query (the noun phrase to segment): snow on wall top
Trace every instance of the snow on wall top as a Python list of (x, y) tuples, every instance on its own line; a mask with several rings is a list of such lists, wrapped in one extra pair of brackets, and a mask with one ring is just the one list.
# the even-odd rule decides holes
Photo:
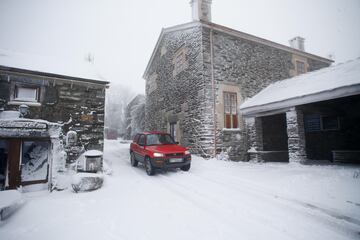
[(104, 154), (100, 151), (96, 150), (89, 150), (85, 152), (84, 155), (85, 156), (94, 157), (101, 156)]
[(353, 95), (360, 94), (360, 57), (358, 59), (316, 71), (308, 73), (284, 80), (273, 83), (254, 96), (245, 101), (240, 107), (240, 110), (244, 115), (265, 111), (295, 106), (308, 103), (333, 99)]
[(63, 59), (52, 57), (35, 55), (31, 55), (0, 49), (0, 66), (5, 67), (25, 70), (43, 73), (46, 73), (58, 75), (97, 81), (105, 82), (103, 78), (97, 73), (94, 65), (88, 62), (84, 61), (75, 61), (72, 59)]

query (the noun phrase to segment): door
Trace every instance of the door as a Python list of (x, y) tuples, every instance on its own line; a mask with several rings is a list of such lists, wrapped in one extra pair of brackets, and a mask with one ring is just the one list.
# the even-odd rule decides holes
[(0, 191), (5, 189), (6, 180), (8, 163), (9, 145), (9, 144), (8, 140), (2, 139), (0, 139)]
[(30, 140), (25, 140), (22, 142), (21, 171), (21, 181), (22, 185), (26, 185), (42, 183), (46, 183), (48, 179), (49, 164), (48, 163), (49, 154), (50, 146), (50, 141)]
[(145, 151), (145, 135), (140, 135), (140, 136), (136, 145), (137, 145), (136, 148), (136, 158), (137, 160), (142, 162), (144, 161)]
[(21, 140), (19, 139), (12, 139), (8, 140), (9, 145), (8, 162), (8, 171), (7, 175), (8, 181), (8, 189), (15, 189), (20, 186), (20, 158), (21, 144)]

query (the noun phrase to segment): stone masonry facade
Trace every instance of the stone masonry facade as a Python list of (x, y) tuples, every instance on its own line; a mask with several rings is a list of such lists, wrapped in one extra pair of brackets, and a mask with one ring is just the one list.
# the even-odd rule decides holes
[[(182, 133), (178, 135), (180, 143), (190, 147), (196, 153), (205, 153), (212, 156), (225, 150), (232, 160), (248, 160), (249, 137), (245, 122), (238, 112), (238, 127), (234, 129), (225, 129), (224, 124), (224, 101), (223, 92), (232, 92), (237, 94), (237, 108), (248, 98), (252, 97), (271, 83), (294, 76), (296, 71), (295, 59), (301, 59), (305, 64), (307, 71), (312, 71), (329, 66), (329, 62), (297, 51), (279, 47), (275, 44), (264, 43), (244, 37), (236, 31), (215, 24), (199, 22), (199, 24), (186, 29), (182, 28), (166, 32), (162, 36), (151, 61), (145, 77), (147, 81), (146, 128), (150, 130), (161, 130), (168, 131), (171, 120), (178, 123), (178, 130)], [(185, 48), (186, 64), (182, 64), (184, 70), (174, 75), (175, 66), (174, 59), (180, 48)]]
[(0, 72), (0, 107), (4, 110), (13, 110), (18, 111), (20, 105), (11, 100), (15, 84), (25, 84), (40, 87), (40, 100), (38, 105), (28, 104), (29, 108), (29, 114), (24, 117), (34, 119), (42, 119), (51, 122), (60, 123), (63, 125), (64, 139), (67, 132), (74, 131), (77, 133), (77, 145), (67, 149), (68, 155), (68, 162), (74, 161), (82, 150), (94, 149), (103, 151), (104, 112), (105, 98), (105, 90), (106, 84), (94, 84), (90, 82), (82, 81), (72, 81), (65, 78), (63, 79), (47, 77), (36, 75), (26, 75), (13, 72)]
[[(211, 82), (206, 80), (204, 72), (208, 72), (203, 63), (205, 57), (210, 58), (203, 52), (202, 45), (202, 28), (198, 27), (195, 27), (165, 34), (161, 40), (160, 47), (154, 56), (153, 64), (149, 70), (149, 77), (147, 78), (146, 97), (146, 130), (151, 131), (163, 131), (168, 132), (170, 123), (177, 123), (177, 132), (178, 140), (181, 144), (191, 147), (194, 152), (205, 156), (209, 154), (212, 149), (213, 143), (213, 104)], [(182, 71), (178, 72), (174, 72), (175, 67), (173, 62), (175, 53), (181, 49), (186, 53), (182, 63)]]

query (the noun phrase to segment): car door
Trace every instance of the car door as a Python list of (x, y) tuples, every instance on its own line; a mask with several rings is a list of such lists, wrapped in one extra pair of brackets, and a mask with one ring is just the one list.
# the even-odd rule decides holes
[(135, 153), (136, 157), (137, 160), (141, 162), (144, 162), (145, 152), (145, 134), (144, 136), (143, 134), (139, 136), (138, 141), (136, 145), (136, 149), (137, 148)]

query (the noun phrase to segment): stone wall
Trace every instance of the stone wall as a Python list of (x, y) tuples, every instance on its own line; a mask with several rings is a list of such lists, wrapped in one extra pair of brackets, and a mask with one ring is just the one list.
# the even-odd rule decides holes
[[(224, 114), (223, 96), (222, 91), (231, 91), (232, 86), (238, 97), (238, 106), (248, 98), (253, 96), (273, 82), (291, 77), (296, 70), (293, 62), (294, 53), (257, 42), (244, 39), (229, 33), (211, 28), (207, 24), (171, 31), (165, 31), (161, 37), (145, 77), (147, 81), (146, 92), (146, 130), (169, 131), (169, 126), (171, 122), (177, 123), (180, 143), (192, 148), (193, 152), (211, 156), (222, 151), (227, 151), (232, 160), (245, 160), (247, 151), (249, 147), (246, 132), (245, 123), (239, 114), (239, 129), (224, 130), (224, 118), (220, 116)], [(319, 69), (328, 65), (328, 64), (312, 59), (306, 59), (309, 71)]]
[(3, 102), (3, 107), (7, 110), (18, 110), (18, 104), (11, 104), (11, 94), (14, 82), (32, 84), (37, 86), (41, 86), (40, 106), (30, 106), (34, 104), (29, 104), (29, 114), (25, 116), (26, 118), (37, 119), (43, 119), (52, 122), (59, 122), (64, 124), (63, 129), (65, 134), (71, 130), (76, 131), (78, 135), (78, 143), (76, 147), (68, 150), (69, 158), (69, 162), (77, 158), (78, 153), (82, 148), (86, 149), (92, 149), (103, 150), (104, 111), (105, 97), (105, 85), (100, 85), (90, 84), (83, 82), (73, 82), (64, 80), (45, 78), (41, 76), (23, 76), (18, 74), (0, 73), (0, 103)]
[[(213, 40), (213, 49), (214, 77), (216, 96), (216, 105), (222, 107), (223, 96), (221, 92), (225, 88), (222, 86), (227, 85), (226, 90), (233, 88), (233, 92), (237, 93), (239, 105), (248, 98), (252, 97), (270, 84), (277, 81), (289, 78), (295, 70), (293, 62), (293, 53), (273, 47), (244, 39), (222, 32), (216, 30), (212, 30)], [(236, 149), (237, 154), (231, 154), (233, 160), (246, 160), (245, 156), (246, 152), (249, 147), (246, 138), (246, 134), (245, 123), (239, 114), (239, 123), (240, 129), (237, 131), (229, 131), (223, 128), (224, 124), (218, 121), (221, 117), (216, 116), (217, 133), (216, 142), (217, 152), (227, 149), (231, 149), (232, 153)], [(203, 52), (210, 53), (210, 28), (204, 27), (202, 32), (203, 34)], [(313, 71), (328, 66), (328, 64), (317, 60), (310, 59), (306, 59), (309, 66), (308, 70)], [(210, 69), (211, 62), (206, 59), (204, 54), (204, 69)], [(240, 141), (228, 141), (228, 139), (238, 139), (239, 132), (242, 137)], [(211, 82), (211, 74), (204, 75), (208, 82)], [(217, 109), (216, 114), (224, 114), (224, 109)], [(235, 135), (229, 137), (230, 132)]]
[[(204, 76), (208, 76), (209, 69), (204, 68), (203, 61), (209, 61), (209, 57), (207, 52), (203, 52), (202, 46), (202, 28), (198, 27), (191, 28), (177, 31), (165, 34), (159, 44), (158, 52), (156, 52), (147, 77), (146, 96), (146, 130), (151, 131), (169, 131), (169, 123), (177, 123), (179, 132), (177, 134), (182, 137), (178, 140), (183, 145), (190, 147), (193, 152), (207, 157), (214, 150), (213, 143), (213, 114), (212, 94), (210, 82), (206, 81)], [(185, 59), (181, 59), (181, 54), (185, 52)], [(179, 59), (175, 59), (178, 55)]]

